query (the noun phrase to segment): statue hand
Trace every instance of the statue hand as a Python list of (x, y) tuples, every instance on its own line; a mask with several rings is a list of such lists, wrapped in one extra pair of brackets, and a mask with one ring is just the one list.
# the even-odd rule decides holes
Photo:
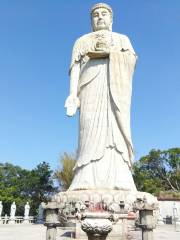
[(77, 109), (80, 105), (80, 102), (78, 97), (72, 94), (70, 95), (69, 95), (65, 102), (65, 107), (67, 110), (66, 112), (67, 116), (71, 116), (75, 115)]

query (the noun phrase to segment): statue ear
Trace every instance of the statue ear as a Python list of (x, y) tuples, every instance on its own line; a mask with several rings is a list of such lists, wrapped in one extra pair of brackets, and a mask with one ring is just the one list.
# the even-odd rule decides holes
[(113, 20), (111, 20), (111, 24), (110, 25), (109, 30), (112, 31)]
[(92, 18), (92, 14), (91, 16), (91, 28), (93, 32), (95, 31), (94, 28), (93, 19)]

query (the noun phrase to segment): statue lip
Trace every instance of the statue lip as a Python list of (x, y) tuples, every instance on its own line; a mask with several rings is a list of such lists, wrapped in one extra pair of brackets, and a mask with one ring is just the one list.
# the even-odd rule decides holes
[(101, 25), (106, 23), (102, 20), (101, 20), (96, 23), (99, 25)]

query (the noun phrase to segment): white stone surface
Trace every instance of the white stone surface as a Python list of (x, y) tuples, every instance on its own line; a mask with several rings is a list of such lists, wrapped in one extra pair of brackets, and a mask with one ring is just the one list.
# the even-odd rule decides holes
[(100, 4), (93, 7), (91, 15), (93, 32), (85, 35), (78, 39), (74, 45), (70, 70), (70, 94), (66, 101), (65, 106), (67, 109), (67, 116), (73, 116), (76, 112), (77, 108), (80, 108), (79, 141), (77, 163), (75, 167), (75, 176), (69, 190), (90, 189), (113, 189), (136, 190), (130, 169), (134, 156), (131, 138), (130, 121), (130, 113), (132, 82), (132, 78), (137, 57), (128, 38), (124, 35), (112, 32), (112, 11), (110, 7), (106, 5)]

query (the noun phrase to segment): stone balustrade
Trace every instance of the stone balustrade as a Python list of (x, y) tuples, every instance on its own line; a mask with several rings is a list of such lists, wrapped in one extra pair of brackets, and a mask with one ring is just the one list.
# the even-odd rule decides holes
[[(0, 224), (10, 224), (11, 219), (10, 216), (2, 216), (0, 220)], [(15, 216), (14, 223), (15, 224), (20, 224), (24, 223), (24, 217), (22, 216)], [(29, 222), (25, 222), (30, 224), (32, 223), (36, 223), (37, 222), (37, 218), (33, 216), (29, 216), (28, 221)]]

